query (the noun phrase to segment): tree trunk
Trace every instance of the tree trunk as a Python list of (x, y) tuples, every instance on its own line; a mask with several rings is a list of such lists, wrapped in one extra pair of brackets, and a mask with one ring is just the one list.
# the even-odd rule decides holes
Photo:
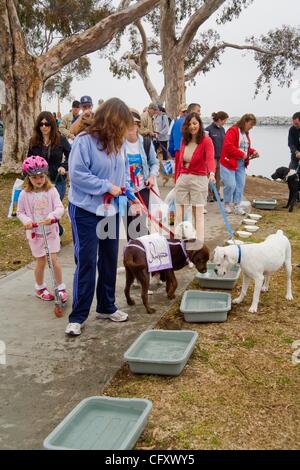
[(179, 113), (179, 109), (181, 104), (185, 103), (185, 82), (184, 63), (183, 59), (174, 59), (174, 56), (172, 56), (164, 68), (165, 78), (165, 86), (166, 90), (165, 94), (166, 98), (166, 109), (169, 116), (173, 118), (177, 117)]
[(18, 63), (12, 65), (10, 72), (5, 75), (6, 103), (4, 110), (4, 121), (5, 125), (4, 132), (4, 146), (3, 163), (1, 167), (1, 173), (10, 172), (20, 172), (22, 159), (27, 155), (29, 141), (33, 131), (34, 123), (40, 111), (43, 82), (35, 63), (35, 59), (28, 55), (26, 61), (18, 60)]

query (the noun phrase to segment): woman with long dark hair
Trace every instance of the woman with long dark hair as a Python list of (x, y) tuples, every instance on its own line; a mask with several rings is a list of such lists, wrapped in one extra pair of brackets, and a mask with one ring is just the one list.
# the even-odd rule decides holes
[[(128, 316), (125, 312), (120, 311), (115, 304), (115, 291), (118, 255), (119, 233), (119, 219), (118, 206), (116, 198), (122, 193), (122, 187), (129, 187), (130, 183), (129, 179), (128, 162), (123, 144), (126, 133), (133, 124), (133, 117), (125, 103), (116, 97), (106, 101), (98, 108), (91, 126), (76, 137), (72, 146), (69, 171), (71, 185), (69, 193), (69, 211), (72, 227), (76, 267), (73, 286), (73, 304), (68, 326), (65, 330), (66, 334), (76, 336), (81, 334), (82, 325), (88, 317), (95, 290), (96, 271), (98, 267), (98, 277), (96, 289), (97, 305), (96, 310), (98, 319), (109, 319), (116, 322), (126, 321)], [(104, 203), (104, 196), (107, 192), (115, 198), (108, 209)]]
[(221, 154), (220, 163), (220, 169), (221, 179), (224, 185), (224, 198), (225, 210), (228, 215), (233, 212), (237, 215), (244, 215), (245, 212), (241, 206), (245, 183), (246, 169), (250, 160), (259, 156), (256, 150), (251, 147), (251, 142), (249, 132), (256, 124), (256, 117), (252, 114), (246, 114), (241, 117), (239, 121), (226, 132)]
[[(47, 161), (49, 168), (49, 177), (51, 181), (55, 186), (60, 196), (60, 199), (63, 200), (66, 190), (66, 175), (68, 171), (68, 160), (71, 148), (69, 143), (66, 138), (59, 133), (54, 116), (51, 112), (44, 111), (40, 113), (35, 122), (33, 133), (29, 143), (28, 157), (38, 155), (42, 157)], [(63, 228), (60, 224), (60, 236), (63, 232)]]
[(203, 125), (200, 117), (198, 113), (192, 112), (186, 116), (182, 129), (182, 139), (178, 162), (178, 177), (176, 181), (175, 191), (176, 213), (176, 225), (184, 220), (184, 208), (191, 205), (193, 216), (193, 224), (196, 228), (196, 210), (197, 206), (201, 205), (205, 206), (207, 201), (208, 187), (208, 181), (215, 182), (215, 172), (214, 147), (211, 138), (205, 135)]

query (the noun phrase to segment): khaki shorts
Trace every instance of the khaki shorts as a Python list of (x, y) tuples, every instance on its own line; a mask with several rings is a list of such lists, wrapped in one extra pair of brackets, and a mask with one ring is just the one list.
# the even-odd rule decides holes
[(201, 204), (205, 206), (207, 204), (208, 188), (208, 178), (205, 176), (194, 175), (188, 174), (181, 174), (176, 182), (175, 191), (175, 200), (176, 204), (181, 205), (191, 205), (196, 206)]

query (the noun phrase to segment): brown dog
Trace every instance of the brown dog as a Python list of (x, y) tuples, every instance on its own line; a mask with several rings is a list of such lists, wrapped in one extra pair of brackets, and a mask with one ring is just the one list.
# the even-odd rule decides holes
[[(166, 269), (159, 272), (166, 282), (166, 291), (169, 299), (174, 299), (177, 286), (177, 281), (174, 272), (181, 269), (191, 261), (195, 266), (199, 272), (204, 273), (207, 271), (207, 262), (209, 259), (209, 250), (207, 246), (203, 244), (202, 248), (196, 249), (199, 244), (196, 240), (191, 240), (187, 242), (176, 239), (168, 240), (172, 261), (173, 269)], [(148, 267), (145, 252), (135, 246), (131, 246), (130, 241), (124, 252), (124, 264), (126, 272), (126, 284), (124, 292), (129, 306), (136, 304), (130, 295), (130, 288), (135, 278), (141, 283), (142, 289), (141, 295), (143, 303), (146, 309), (147, 313), (154, 313), (155, 309), (150, 307), (148, 301), (148, 292), (150, 281), (150, 275), (148, 271)], [(131, 242), (135, 245), (143, 247), (142, 243), (138, 239)], [(184, 251), (188, 254), (188, 260), (184, 252)], [(183, 242), (184, 250), (182, 248), (181, 244)]]

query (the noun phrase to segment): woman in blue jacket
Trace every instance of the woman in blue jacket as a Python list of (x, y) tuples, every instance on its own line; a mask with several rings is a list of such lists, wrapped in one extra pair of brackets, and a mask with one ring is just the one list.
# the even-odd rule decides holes
[[(159, 162), (151, 138), (139, 136), (139, 128), (141, 120), (140, 114), (135, 109), (131, 109), (134, 123), (126, 134), (125, 149), (129, 165), (131, 191), (142, 201), (143, 201), (148, 209), (149, 205), (150, 190), (155, 184), (155, 178), (159, 172)], [(140, 236), (147, 235), (148, 231), (146, 223), (146, 215), (132, 215), (130, 206), (127, 217), (127, 239), (135, 239)], [(135, 223), (132, 222), (136, 219)]]
[[(76, 270), (74, 275), (72, 312), (69, 317), (69, 323), (65, 331), (67, 335), (80, 336), (82, 326), (88, 316), (93, 299), (95, 288), (96, 271), (98, 267), (98, 277), (96, 289), (97, 304), (96, 311), (96, 318), (107, 319), (118, 322), (126, 321), (128, 316), (125, 312), (120, 311), (115, 304), (115, 292), (119, 237), (119, 221), (118, 206), (116, 198), (122, 193), (121, 187), (129, 187), (129, 179), (128, 166), (123, 144), (125, 135), (133, 123), (132, 115), (125, 103), (117, 98), (113, 98), (106, 101), (97, 111), (90, 127), (84, 132), (78, 135), (73, 143), (69, 161), (69, 170), (71, 187), (69, 193), (69, 213), (72, 225)], [(103, 197), (107, 192), (115, 197), (108, 213)]]

